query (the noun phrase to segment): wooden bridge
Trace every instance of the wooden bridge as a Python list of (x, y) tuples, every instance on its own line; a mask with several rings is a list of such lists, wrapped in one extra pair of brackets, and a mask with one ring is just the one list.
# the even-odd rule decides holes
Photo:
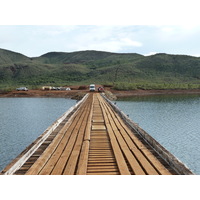
[(112, 104), (98, 93), (90, 93), (85, 96), (75, 107), (66, 113), (50, 127), (35, 141), (28, 147), (13, 161), (1, 172), (1, 174), (50, 175), (149, 175), (192, 174), (192, 172), (144, 131), (129, 119)]

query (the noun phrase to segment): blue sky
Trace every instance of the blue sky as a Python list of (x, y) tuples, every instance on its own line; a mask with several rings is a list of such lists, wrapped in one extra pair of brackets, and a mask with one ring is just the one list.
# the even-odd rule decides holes
[(48, 52), (54, 51), (69, 52), (84, 50), (97, 50), (121, 53), (138, 53), (144, 55), (149, 55), (157, 53), (182, 54), (197, 56), (200, 56), (200, 26), (196, 25), (117, 25), (8, 25), (0, 25), (0, 48), (6, 49), (21, 53), (29, 57), (39, 56)]

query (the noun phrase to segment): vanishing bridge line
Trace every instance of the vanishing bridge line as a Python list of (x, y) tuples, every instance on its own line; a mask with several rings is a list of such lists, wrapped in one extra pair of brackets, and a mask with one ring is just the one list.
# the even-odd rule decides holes
[(143, 130), (135, 124), (129, 119), (104, 97), (98, 93), (89, 93), (72, 109), (67, 112), (50, 127), (35, 141), (24, 150), (18, 157), (5, 167), (1, 174), (50, 175), (160, 175), (183, 174), (193, 174), (189, 169)]

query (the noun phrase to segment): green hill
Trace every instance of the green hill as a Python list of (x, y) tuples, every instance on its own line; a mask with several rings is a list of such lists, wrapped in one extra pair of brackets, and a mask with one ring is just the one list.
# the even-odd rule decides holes
[(55, 86), (75, 84), (83, 84), (96, 83), (113, 85), (117, 89), (125, 89), (125, 90), (138, 88), (147, 89), (165, 89), (169, 88), (173, 89), (178, 88), (186, 89), (191, 88), (199, 88), (200, 80), (200, 58), (183, 55), (158, 54), (150, 56), (145, 56), (134, 53), (114, 53), (98, 51), (82, 51), (69, 53), (63, 52), (50, 52), (39, 57), (30, 58), (21, 54), (6, 50), (0, 49), (0, 89), (5, 88), (22, 86), (37, 87), (44, 85), (51, 85)]

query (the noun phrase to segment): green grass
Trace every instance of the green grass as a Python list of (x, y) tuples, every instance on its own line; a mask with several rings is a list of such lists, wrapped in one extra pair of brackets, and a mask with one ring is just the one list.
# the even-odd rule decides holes
[(44, 85), (60, 86), (64, 85), (81, 84), (90, 84), (90, 83), (111, 85), (116, 89), (121, 90), (144, 89), (194, 89), (199, 88), (200, 82), (200, 58), (183, 55), (158, 54), (146, 57), (135, 53), (130, 54), (121, 54), (98, 51), (84, 51), (68, 53), (62, 52), (51, 52), (35, 58), (30, 58), (18, 53), (0, 49), (0, 89), (13, 88), (21, 86), (28, 86), (34, 88)]
[(155, 89), (156, 90), (175, 89), (181, 89), (185, 90), (190, 89), (200, 89), (200, 84), (182, 83), (149, 83), (128, 83), (124, 82), (126, 83), (116, 83), (113, 88), (117, 90), (134, 90), (138, 89), (149, 90)]

